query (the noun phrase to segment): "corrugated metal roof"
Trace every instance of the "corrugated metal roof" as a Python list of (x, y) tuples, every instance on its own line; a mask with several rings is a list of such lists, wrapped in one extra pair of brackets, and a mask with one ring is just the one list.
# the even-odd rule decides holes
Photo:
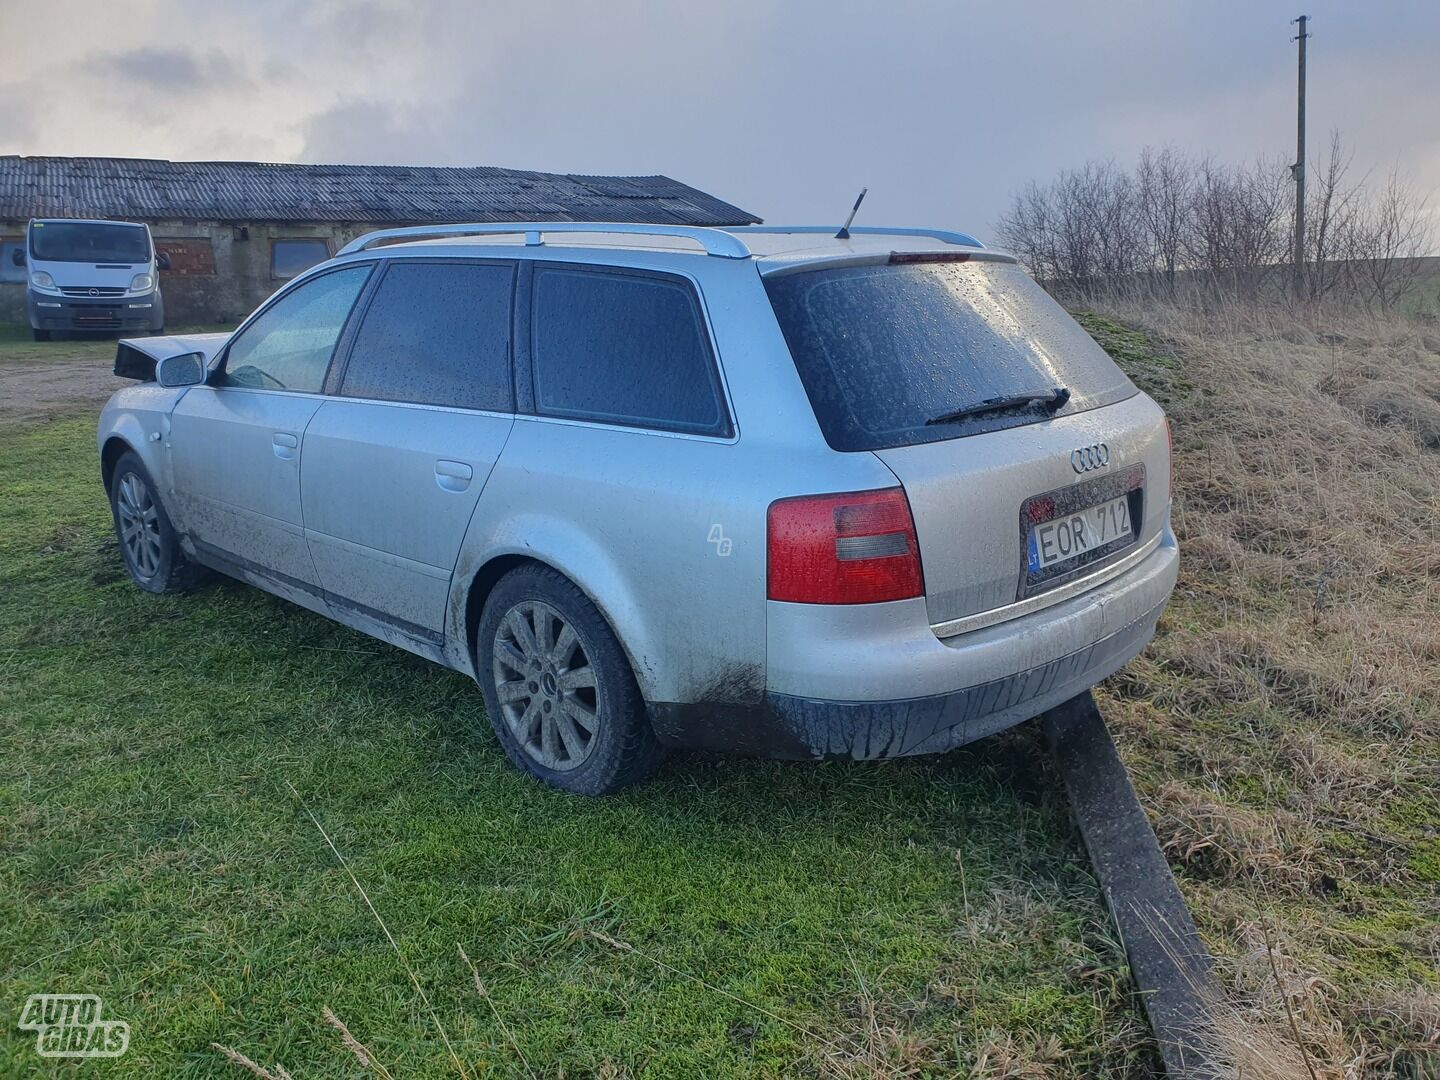
[(370, 224), (409, 224), (472, 221), (577, 220), (707, 225), (745, 224), (759, 221), (754, 215), (665, 176), (611, 177), (555, 174), (489, 167), (445, 167), (277, 164), (242, 162), (178, 162), (148, 159), (0, 156), (0, 218), (60, 217), (205, 220), (232, 222), (350, 222)]

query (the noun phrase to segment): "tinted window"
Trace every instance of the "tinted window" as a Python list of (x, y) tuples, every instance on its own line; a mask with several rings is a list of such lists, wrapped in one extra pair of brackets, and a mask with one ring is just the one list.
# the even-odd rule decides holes
[(135, 225), (71, 222), (34, 222), (30, 228), (30, 243), (34, 259), (45, 261), (105, 262), (132, 264), (149, 262), (151, 255), (150, 243), (144, 227)]
[(0, 241), (0, 282), (24, 283), (28, 278), (28, 268), (25, 264), (16, 265), (14, 261), (14, 252), (24, 252), (24, 242), (20, 240), (8, 240)]
[(869, 450), (949, 438), (1044, 420), (1051, 414), (1033, 405), (953, 422), (926, 424), (929, 419), (991, 399), (1068, 389), (1072, 395), (1060, 413), (1071, 413), (1120, 400), (1137, 392), (1125, 376), (1080, 326), (1016, 264), (984, 260), (961, 262), (868, 265), (788, 274), (766, 278), (766, 288), (821, 427), (830, 445), (838, 450)]
[(278, 239), (271, 241), (271, 274), (278, 278), (294, 277), (329, 258), (329, 249), (325, 240), (318, 238)]
[(693, 290), (686, 284), (663, 278), (538, 267), (535, 272), (532, 328), (537, 406), (545, 414), (709, 434), (728, 434), (728, 422), (722, 406), (719, 387)]
[(342, 392), (348, 396), (504, 411), (513, 410), (509, 355), (514, 271), (508, 264), (458, 263), (391, 263), (366, 310), (346, 367)]
[(319, 392), (339, 335), (371, 268), (367, 264), (324, 274), (299, 285), (275, 302), (241, 332), (228, 349), (223, 383), (234, 386)]

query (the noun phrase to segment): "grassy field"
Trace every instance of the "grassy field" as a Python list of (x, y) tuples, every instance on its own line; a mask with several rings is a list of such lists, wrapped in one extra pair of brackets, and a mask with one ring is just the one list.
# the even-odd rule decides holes
[[(824, 766), (680, 757), (654, 782), (614, 800), (580, 801), (541, 788), (507, 767), (470, 682), (243, 586), (220, 582), (185, 597), (149, 597), (124, 582), (97, 476), (91, 416), (0, 431), (0, 1008), (13, 1017), (32, 992), (94, 992), (133, 1032), (125, 1058), (73, 1068), (116, 1076), (240, 1076), (212, 1042), (302, 1078), (368, 1074), (323, 1013), (328, 1007), (394, 1076), (743, 1077), (1151, 1076), (1156, 1059), (1061, 792), (1028, 726), (940, 759)], [(1153, 649), (1103, 690), (1102, 703), (1232, 995), (1238, 1052), (1260, 1046), (1272, 1076), (1309, 1075), (1288, 1018), (1319, 1075), (1430, 1076), (1440, 1067), (1440, 587), (1440, 425), (1440, 340), (1402, 324), (1301, 328), (1281, 319), (1142, 311), (1085, 315), (1086, 325), (1175, 416), (1184, 578)], [(34, 1037), (4, 1026), (0, 1075), (68, 1075), (34, 1056)], [(394, 937), (399, 956), (316, 825), (331, 837)]]

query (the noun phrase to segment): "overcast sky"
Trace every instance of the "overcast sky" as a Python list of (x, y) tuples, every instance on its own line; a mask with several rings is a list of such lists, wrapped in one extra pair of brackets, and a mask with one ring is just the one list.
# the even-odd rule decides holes
[(1167, 2), (851, 2), (847, 0), (722, 0), (665, 3), (461, 0), (282, 0), (81, 2), (0, 0), (0, 153), (368, 163), (485, 164), (563, 172), (671, 175), (774, 221), (836, 221), (863, 184), (870, 188), (862, 223), (943, 225), (988, 235), (1018, 186), (1093, 157), (1130, 162), (1144, 144), (1166, 144), (1237, 160), (1294, 151), (1295, 48), (1289, 19), (1304, 9), (1312, 16), (1309, 111), (1313, 149), (1337, 126), (1354, 152), (1356, 171), (1398, 169), (1440, 199), (1440, 2), (1335, 0)]

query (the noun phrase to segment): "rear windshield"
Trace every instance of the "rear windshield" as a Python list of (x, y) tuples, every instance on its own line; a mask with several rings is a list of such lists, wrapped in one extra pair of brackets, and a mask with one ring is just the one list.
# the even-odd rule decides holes
[(150, 247), (145, 229), (136, 225), (68, 222), (36, 222), (30, 227), (31, 253), (36, 260), (53, 261), (138, 264), (150, 261)]
[(825, 437), (835, 450), (872, 450), (952, 438), (1047, 420), (1052, 413), (1037, 403), (952, 421), (926, 422), (991, 399), (1068, 390), (1070, 397), (1057, 413), (1063, 415), (1119, 401), (1136, 393), (1134, 386), (1080, 326), (1015, 263), (973, 259), (965, 262), (897, 263), (795, 272), (765, 278), (767, 291)]

